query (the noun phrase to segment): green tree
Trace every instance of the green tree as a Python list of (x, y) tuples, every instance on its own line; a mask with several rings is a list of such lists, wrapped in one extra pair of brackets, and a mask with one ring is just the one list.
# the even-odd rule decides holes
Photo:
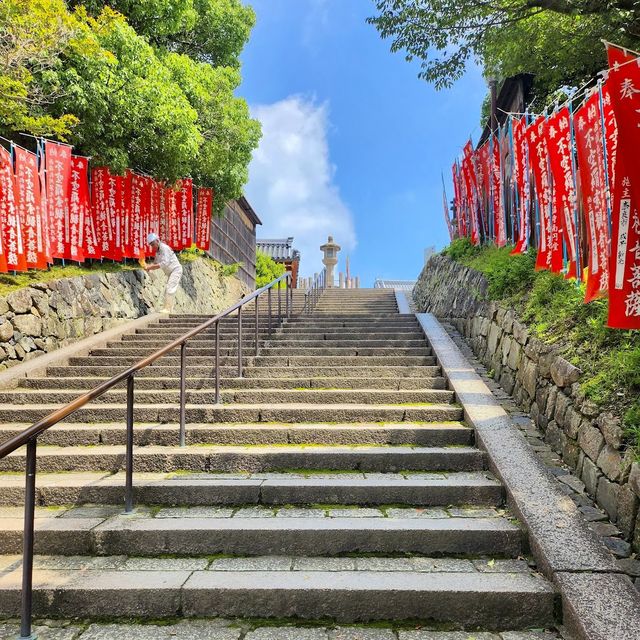
[(526, 71), (535, 75), (535, 89), (539, 99), (544, 100), (564, 85), (577, 86), (589, 79), (606, 66), (605, 52), (600, 39), (607, 39), (624, 46), (632, 47), (640, 42), (640, 2), (635, 0), (454, 0), (375, 0), (378, 14), (369, 19), (383, 37), (392, 39), (391, 51), (405, 51), (407, 60), (421, 60), (420, 77), (434, 83), (437, 88), (448, 87), (463, 74), (469, 61), (482, 64), (487, 74), (503, 78)]
[(285, 273), (285, 265), (280, 263), (276, 263), (271, 257), (260, 251), (257, 251), (256, 256), (256, 288), (263, 287)]
[[(124, 0), (75, 2), (59, 0), (1, 0), (0, 13), (0, 132), (6, 136), (23, 131), (68, 141), (98, 164), (106, 164), (119, 173), (128, 166), (171, 182), (185, 175), (214, 188), (216, 209), (221, 212), (225, 201), (238, 197), (248, 176), (247, 168), (260, 137), (259, 123), (251, 119), (246, 102), (233, 94), (241, 82), (238, 59), (254, 21), (253, 11), (236, 0)], [(211, 32), (201, 21), (210, 20)], [(225, 20), (229, 26), (223, 37)]]

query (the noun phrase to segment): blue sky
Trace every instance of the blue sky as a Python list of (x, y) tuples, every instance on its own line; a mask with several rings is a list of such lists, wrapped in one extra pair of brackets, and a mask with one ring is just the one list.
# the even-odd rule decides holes
[(253, 115), (262, 121), (264, 137), (252, 163), (246, 195), (265, 224), (258, 232), (259, 237), (294, 236), (302, 254), (303, 276), (321, 268), (319, 246), (330, 232), (342, 247), (340, 269), (349, 254), (352, 275), (360, 274), (363, 286), (372, 286), (376, 277), (415, 279), (422, 268), (424, 248), (433, 244), (439, 249), (449, 242), (442, 211), (441, 170), (447, 180), (452, 162), (471, 133), (476, 141), (479, 135), (479, 109), (487, 88), (478, 69), (473, 68), (450, 90), (438, 91), (417, 77), (417, 64), (408, 64), (402, 54), (392, 54), (373, 26), (364, 21), (375, 12), (373, 0), (251, 0), (258, 21), (243, 55), (243, 83), (238, 92), (249, 102)]

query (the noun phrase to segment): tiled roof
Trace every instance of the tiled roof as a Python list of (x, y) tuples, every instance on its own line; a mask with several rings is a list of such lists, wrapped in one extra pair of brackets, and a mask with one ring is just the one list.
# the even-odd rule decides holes
[(293, 237), (281, 239), (258, 239), (256, 242), (256, 248), (276, 261), (282, 261), (300, 259), (300, 252), (293, 248)]

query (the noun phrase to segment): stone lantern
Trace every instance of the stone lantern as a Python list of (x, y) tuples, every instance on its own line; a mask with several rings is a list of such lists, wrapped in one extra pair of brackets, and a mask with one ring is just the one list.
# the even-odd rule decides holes
[(323, 253), (323, 259), (322, 261), (326, 268), (326, 287), (334, 287), (334, 268), (338, 261), (337, 255), (341, 248), (340, 246), (335, 243), (332, 236), (328, 236), (328, 242), (321, 246), (320, 248)]

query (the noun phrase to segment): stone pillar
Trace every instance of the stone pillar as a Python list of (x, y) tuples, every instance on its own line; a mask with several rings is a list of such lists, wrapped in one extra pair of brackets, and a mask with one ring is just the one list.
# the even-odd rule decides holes
[(334, 268), (338, 261), (337, 255), (341, 248), (340, 246), (335, 243), (332, 236), (329, 236), (327, 242), (319, 248), (323, 251), (324, 256), (322, 261), (326, 268), (326, 287), (334, 287)]
[(355, 288), (358, 289), (360, 288), (360, 278), (361, 277), (357, 276), (355, 278)]
[(339, 274), (339, 287), (340, 289), (344, 289), (345, 287), (345, 279), (344, 274), (345, 273), (341, 272)]

